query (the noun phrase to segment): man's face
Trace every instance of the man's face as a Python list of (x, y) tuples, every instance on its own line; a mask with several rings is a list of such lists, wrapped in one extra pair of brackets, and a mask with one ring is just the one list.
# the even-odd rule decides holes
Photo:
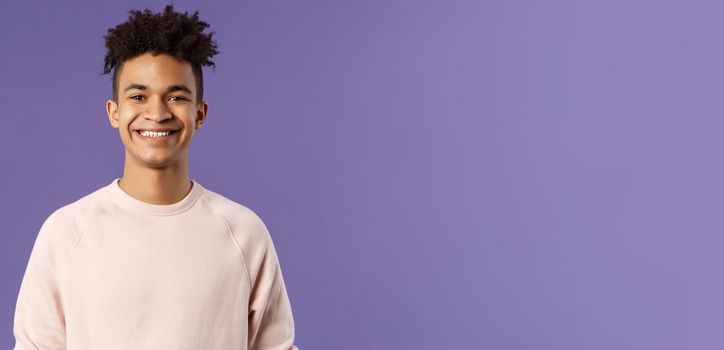
[[(177, 165), (187, 164), (188, 149), (195, 130), (200, 127), (208, 108), (206, 101), (196, 104), (197, 88), (190, 63), (181, 61), (167, 54), (153, 55), (148, 52), (124, 62), (118, 76), (118, 101), (108, 100), (106, 104), (108, 116), (112, 126), (119, 129), (121, 139), (126, 149), (126, 162), (132, 162), (126, 166), (137, 166), (151, 168), (162, 168)], [(143, 131), (171, 131), (167, 137), (157, 133), (148, 135)]]

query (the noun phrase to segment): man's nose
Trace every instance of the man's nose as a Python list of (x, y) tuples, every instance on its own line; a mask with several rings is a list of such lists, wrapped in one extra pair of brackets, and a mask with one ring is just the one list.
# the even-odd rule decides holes
[(171, 117), (171, 114), (169, 109), (165, 102), (162, 98), (154, 98), (149, 101), (147, 105), (148, 107), (146, 113), (146, 119), (154, 120), (155, 121), (160, 122)]

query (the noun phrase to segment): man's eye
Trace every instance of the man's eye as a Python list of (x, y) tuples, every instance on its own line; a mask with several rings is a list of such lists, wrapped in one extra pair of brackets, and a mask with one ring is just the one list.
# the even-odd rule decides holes
[(169, 99), (176, 101), (186, 100), (187, 99), (181, 96), (171, 96)]
[(132, 99), (137, 100), (139, 101), (143, 99), (143, 96), (141, 95), (134, 95), (129, 97)]

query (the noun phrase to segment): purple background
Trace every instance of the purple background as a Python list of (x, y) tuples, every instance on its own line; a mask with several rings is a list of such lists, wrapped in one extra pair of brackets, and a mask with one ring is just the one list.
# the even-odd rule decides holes
[[(178, 10), (197, 10), (216, 33), (220, 50), (216, 70), (205, 70), (206, 99), (210, 102), (208, 119), (191, 144), (190, 175), (205, 186), (252, 208), (263, 218), (275, 240), (295, 317), (300, 349), (720, 349), (724, 347), (724, 167), (723, 162), (724, 4), (707, 1), (425, 1), (331, 1), (176, 2)], [(0, 190), (2, 194), (0, 264), (0, 348), (12, 347), (12, 320), (19, 286), (35, 236), (43, 220), (56, 208), (80, 198), (121, 175), (124, 151), (117, 132), (107, 121), (103, 106), (111, 91), (110, 76), (101, 76), (104, 31), (125, 19), (130, 8), (162, 9), (163, 2), (5, 1), (0, 4)]]

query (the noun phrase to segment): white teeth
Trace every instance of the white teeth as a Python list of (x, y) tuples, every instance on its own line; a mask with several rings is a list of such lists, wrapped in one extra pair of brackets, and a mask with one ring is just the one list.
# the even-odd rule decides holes
[(157, 137), (166, 136), (170, 134), (172, 132), (168, 131), (164, 132), (144, 131), (140, 131), (140, 134), (147, 137)]

